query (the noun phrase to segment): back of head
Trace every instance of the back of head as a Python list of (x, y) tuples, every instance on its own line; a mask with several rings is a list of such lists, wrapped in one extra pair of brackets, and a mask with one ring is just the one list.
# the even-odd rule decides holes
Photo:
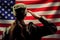
[(16, 4), (13, 6), (13, 11), (14, 15), (16, 15), (16, 11), (14, 10), (21, 8), (26, 9), (27, 8), (26, 4), (20, 3)]
[(15, 17), (16, 16), (17, 19), (24, 19), (24, 17), (25, 17), (27, 12), (26, 9), (27, 9), (26, 5), (22, 3), (17, 3), (19, 4), (15, 4), (13, 7), (13, 12)]

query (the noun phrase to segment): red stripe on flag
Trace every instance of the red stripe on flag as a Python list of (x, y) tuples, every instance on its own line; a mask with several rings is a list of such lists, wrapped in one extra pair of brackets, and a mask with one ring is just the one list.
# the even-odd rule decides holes
[(60, 40), (60, 38), (43, 38), (40, 40)]
[(12, 24), (8, 24), (0, 23), (0, 27), (8, 27)]
[[(55, 26), (60, 26), (60, 22), (57, 22), (53, 24), (57, 25)], [(43, 26), (43, 24), (39, 23), (35, 24), (35, 25), (39, 26)]]
[(56, 34), (60, 34), (60, 30), (59, 29), (56, 33)]
[(44, 16), (48, 19), (59, 18), (60, 18), (60, 14), (55, 14), (53, 15), (42, 15)]
[[(60, 18), (60, 14), (57, 14), (53, 15), (40, 15), (46, 17), (48, 19)], [(27, 16), (26, 15), (25, 20), (34, 20), (37, 19), (32, 16)]]
[(60, 2), (60, 0), (46, 0), (42, 1), (44, 0), (41, 0), (37, 1), (16, 1), (16, 3), (20, 3), (31, 4), (40, 4), (52, 2)]
[(0, 35), (4, 34), (3, 33), (3, 31), (0, 31)]

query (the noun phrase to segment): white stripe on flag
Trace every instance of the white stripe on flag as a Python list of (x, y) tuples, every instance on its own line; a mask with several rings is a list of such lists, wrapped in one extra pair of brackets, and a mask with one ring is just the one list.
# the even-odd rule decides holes
[[(57, 10), (53, 10), (49, 11), (45, 11), (33, 12), (34, 13), (40, 15), (52, 15), (56, 14)], [(27, 13), (27, 16), (31, 16), (31, 14), (29, 13)], [(59, 9), (57, 14), (60, 14), (59, 10), (60, 11)]]
[[(24, 20), (24, 21), (27, 25), (29, 22), (33, 22), (35, 24), (40, 23), (42, 23), (38, 21), (40, 20)], [(46, 19), (50, 22), (60, 22), (60, 18), (56, 18), (54, 19)]]
[(14, 22), (14, 20), (0, 20), (0, 23), (5, 24), (10, 24)]
[(52, 35), (45, 36), (42, 38), (60, 38), (60, 34), (54, 34)]
[(47, 7), (56, 6), (60, 6), (60, 2), (53, 2), (55, 3), (51, 2), (50, 3), (40, 4), (31, 4), (27, 5), (27, 8), (40, 8)]

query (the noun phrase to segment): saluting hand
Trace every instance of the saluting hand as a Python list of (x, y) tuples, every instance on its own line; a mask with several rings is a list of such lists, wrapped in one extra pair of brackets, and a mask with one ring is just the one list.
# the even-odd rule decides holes
[(26, 11), (28, 12), (33, 16), (38, 19), (42, 17), (38, 15), (33, 13), (32, 11), (28, 10)]

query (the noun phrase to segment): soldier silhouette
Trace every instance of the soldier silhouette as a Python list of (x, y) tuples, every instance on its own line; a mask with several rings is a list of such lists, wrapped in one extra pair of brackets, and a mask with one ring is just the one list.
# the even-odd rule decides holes
[[(9, 30), (9, 40), (41, 40), (41, 37), (48, 35), (50, 35), (56, 33), (57, 29), (55, 25), (54, 24), (50, 22), (45, 19), (44, 18), (43, 16), (35, 15), (32, 11), (28, 10), (27, 9), (26, 5), (22, 3), (17, 3), (19, 4), (15, 4), (13, 7), (13, 11), (14, 15), (16, 18), (15, 20), (12, 24)], [(27, 13), (28, 12), (34, 17), (40, 21), (44, 26), (41, 27), (36, 25), (32, 22), (30, 22), (27, 26), (24, 22), (24, 18), (26, 17)]]

